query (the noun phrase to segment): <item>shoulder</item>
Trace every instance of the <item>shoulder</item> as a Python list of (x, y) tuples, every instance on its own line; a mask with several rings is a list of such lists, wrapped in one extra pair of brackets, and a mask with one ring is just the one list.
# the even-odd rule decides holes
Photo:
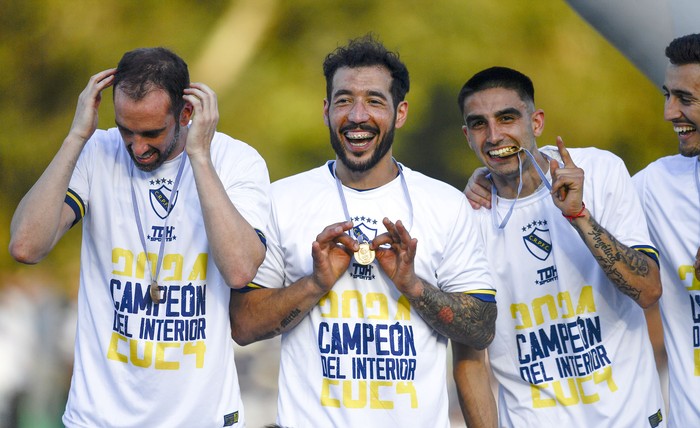
[(410, 191), (411, 192), (429, 199), (433, 199), (437, 201), (449, 201), (462, 202), (466, 201), (466, 197), (457, 189), (453, 186), (447, 183), (401, 165), (403, 173)]
[(257, 150), (248, 144), (242, 141), (220, 132), (216, 132), (212, 141), (211, 146), (212, 155), (215, 157), (220, 156), (231, 157), (243, 160), (247, 158), (263, 159)]
[[(277, 180), (271, 184), (272, 193), (276, 196), (281, 197), (285, 195), (292, 197), (299, 193), (306, 195), (311, 195), (321, 189), (325, 189), (329, 188), (328, 184), (333, 181), (332, 175), (327, 163), (318, 167)], [(335, 191), (335, 186), (332, 190)]]

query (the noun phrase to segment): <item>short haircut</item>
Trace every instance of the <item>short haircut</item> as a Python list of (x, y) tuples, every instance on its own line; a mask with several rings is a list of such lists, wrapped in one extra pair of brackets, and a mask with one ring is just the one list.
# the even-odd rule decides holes
[(167, 92), (171, 101), (171, 111), (177, 118), (185, 104), (183, 97), (184, 91), (190, 84), (188, 68), (184, 60), (168, 49), (161, 47), (155, 48), (140, 48), (125, 53), (118, 64), (114, 82), (114, 89), (123, 91), (128, 97), (134, 100), (140, 100), (153, 90), (161, 89)]
[(404, 98), (410, 87), (409, 74), (406, 66), (399, 58), (399, 54), (387, 50), (382, 43), (374, 39), (371, 33), (360, 38), (353, 39), (345, 46), (339, 47), (327, 55), (323, 63), (323, 70), (326, 82), (327, 99), (331, 100), (333, 78), (338, 69), (343, 67), (354, 68), (373, 66), (380, 66), (386, 68), (392, 77), (391, 92), (395, 109)]
[(665, 55), (673, 65), (700, 64), (700, 34), (689, 34), (675, 39), (665, 48)]
[(466, 98), (477, 92), (493, 88), (503, 88), (513, 90), (518, 93), (519, 97), (527, 103), (534, 104), (534, 87), (531, 79), (522, 73), (509, 68), (496, 66), (480, 71), (470, 78), (463, 86), (458, 95), (458, 104), (461, 112), (464, 114), (464, 102)]

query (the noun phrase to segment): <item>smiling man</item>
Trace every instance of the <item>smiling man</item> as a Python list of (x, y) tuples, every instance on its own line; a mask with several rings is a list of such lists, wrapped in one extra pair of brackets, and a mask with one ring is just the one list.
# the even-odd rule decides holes
[(690, 34), (673, 40), (665, 50), (668, 61), (663, 88), (665, 97), (664, 118), (671, 123), (678, 139), (679, 154), (662, 158), (650, 164), (633, 178), (641, 199), (648, 223), (652, 241), (660, 249), (661, 275), (664, 292), (659, 302), (668, 361), (669, 385), (669, 427), (679, 428), (697, 425), (700, 415), (700, 405), (697, 398), (700, 393), (700, 134), (697, 129), (700, 124), (700, 34)]
[(474, 214), (459, 191), (446, 184), (427, 177), (392, 159), (393, 133), (407, 121), (408, 103), (403, 99), (409, 88), (408, 70), (397, 56), (371, 37), (356, 39), (327, 56), (324, 65), (327, 89), (323, 113), (336, 159), (309, 171), (272, 183), (272, 212), (267, 255), (248, 293), (233, 293), (231, 308), (233, 338), (241, 345), (282, 334), (278, 406), (278, 423), (290, 427), (348, 427), (449, 426), (446, 380), (446, 352), (448, 338), (482, 350), (491, 342), (496, 314), (491, 280), (472, 219)]
[(470, 427), (583, 426), (664, 427), (661, 391), (642, 309), (656, 302), (662, 292), (655, 252), (650, 245), (644, 216), (625, 165), (613, 154), (595, 149), (567, 149), (560, 137), (556, 147), (537, 148), (537, 139), (544, 129), (544, 111), (535, 108), (533, 83), (526, 75), (508, 68), (494, 67), (479, 72), (464, 84), (457, 100), (464, 118), (463, 132), (471, 149), (490, 172), (491, 208), (477, 211), (479, 228), (484, 237), (486, 254), (499, 296), (496, 338), (488, 348), (489, 362), (498, 383), (498, 417), (490, 387), (477, 380), (486, 378), (485, 352), (454, 343), (454, 373), (464, 416)]

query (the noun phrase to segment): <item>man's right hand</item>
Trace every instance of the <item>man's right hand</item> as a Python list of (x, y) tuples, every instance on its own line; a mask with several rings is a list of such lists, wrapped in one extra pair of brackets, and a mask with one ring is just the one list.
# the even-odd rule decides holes
[(92, 136), (96, 129), (98, 124), (98, 109), (101, 102), (101, 92), (113, 84), (116, 68), (112, 68), (93, 75), (90, 79), (86, 87), (81, 93), (78, 100), (75, 116), (68, 135), (80, 140), (84, 143)]
[(485, 167), (478, 167), (473, 173), (469, 179), (467, 184), (463, 192), (464, 193), (473, 209), (478, 210), (480, 207), (491, 208), (491, 182), (487, 179), (488, 169)]
[(347, 269), (353, 257), (354, 252), (359, 249), (359, 245), (356, 240), (346, 233), (354, 224), (350, 221), (346, 221), (327, 226), (317, 237), (312, 244), (313, 270), (311, 278), (314, 282), (324, 294), (330, 290), (340, 277)]

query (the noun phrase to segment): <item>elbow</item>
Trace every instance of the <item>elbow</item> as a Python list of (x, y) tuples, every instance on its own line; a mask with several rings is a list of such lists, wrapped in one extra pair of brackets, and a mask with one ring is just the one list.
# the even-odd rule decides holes
[(227, 272), (221, 272), (226, 282), (230, 288), (235, 289), (240, 289), (246, 286), (251, 283), (255, 276), (257, 269), (250, 270), (244, 269), (232, 269)]
[(37, 264), (47, 255), (34, 249), (25, 241), (11, 238), (8, 250), (12, 258), (19, 263), (28, 264)]
[(662, 295), (662, 287), (660, 281), (656, 281), (652, 286), (650, 286), (646, 292), (641, 295), (637, 302), (640, 307), (644, 309), (647, 309), (655, 304), (659, 300)]
[(239, 345), (240, 346), (246, 346), (255, 342), (249, 337), (248, 337), (239, 330), (241, 329), (237, 329), (232, 326), (231, 335), (231, 336), (235, 343)]

